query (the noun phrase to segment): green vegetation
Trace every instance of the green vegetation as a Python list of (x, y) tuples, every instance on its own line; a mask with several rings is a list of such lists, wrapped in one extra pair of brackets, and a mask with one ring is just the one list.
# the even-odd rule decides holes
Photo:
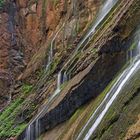
[(16, 121), (16, 117), (20, 111), (22, 107), (22, 104), (24, 100), (24, 98), (20, 97), (22, 98), (19, 98), (9, 105), (0, 115), (0, 138), (6, 138), (11, 136), (15, 136), (22, 132), (25, 127), (26, 127), (26, 123), (22, 123), (22, 122), (17, 124)]
[[(131, 78), (130, 82), (124, 87), (117, 99), (111, 107), (105, 116), (104, 120), (102, 122), (94, 135), (94, 138), (92, 139), (101, 139), (99, 140), (105, 139), (109, 139), (113, 140), (118, 139), (124, 139), (125, 136), (128, 128), (137, 121), (139, 112), (140, 114), (140, 110), (139, 108), (140, 104), (139, 99), (140, 101), (140, 91), (139, 86), (140, 88), (140, 82), (139, 78), (140, 74), (140, 71), (135, 74), (133, 78)], [(115, 135), (113, 135), (114, 133), (115, 131)]]
[(135, 42), (130, 46), (129, 51), (133, 50), (137, 47), (137, 43)]
[(59, 3), (59, 0), (53, 0), (54, 7), (55, 6)]
[[(74, 127), (72, 126), (78, 122), (75, 121), (79, 120), (77, 126), (75, 126), (73, 134), (73, 136), (77, 135), (81, 129), (91, 116), (101, 102), (109, 91), (118, 78), (120, 74), (119, 72), (117, 75), (104, 90), (96, 99), (94, 99), (89, 103), (83, 106), (82, 106), (78, 109), (77, 110), (73, 115), (68, 122), (68, 124), (67, 124), (65, 129), (60, 136), (59, 139), (63, 139), (63, 138), (67, 133), (71, 127)], [(73, 139), (73, 137), (69, 138), (72, 139)]]
[(25, 128), (27, 125), (25, 121), (21, 120), (22, 119), (22, 115), (20, 118), (19, 115), (21, 112), (22, 108), (24, 104), (25, 99), (27, 95), (31, 90), (32, 89), (32, 85), (24, 84), (23, 85), (21, 88), (21, 92), (23, 93), (21, 97), (19, 97), (4, 110), (0, 115), (0, 138), (7, 138), (12, 136), (16, 136), (20, 134)]
[(24, 84), (21, 89), (22, 92), (25, 96), (27, 94), (32, 90), (33, 86), (28, 84)]
[(0, 0), (0, 8), (3, 6), (4, 2), (4, 0)]
[(57, 58), (52, 62), (52, 64), (50, 66), (49, 74), (52, 74), (56, 69), (61, 59), (61, 57)]

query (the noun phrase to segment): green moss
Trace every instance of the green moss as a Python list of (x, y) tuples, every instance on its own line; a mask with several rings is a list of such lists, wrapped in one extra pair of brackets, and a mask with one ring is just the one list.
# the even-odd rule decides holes
[(0, 122), (1, 122), (10, 115), (17, 106), (23, 102), (23, 99), (21, 98), (19, 99), (18, 99), (12, 103), (7, 107), (5, 111), (3, 111), (0, 115)]
[[(140, 107), (140, 101), (139, 103), (140, 95), (140, 89), (139, 91), (140, 83), (139, 76), (140, 74), (140, 70), (127, 84), (127, 86), (125, 86), (116, 100), (107, 113), (104, 118), (104, 119), (97, 130), (94, 135), (95, 136), (97, 140), (100, 139), (100, 140), (107, 139), (113, 139), (111, 140), (120, 139), (124, 139), (125, 136), (128, 128), (129, 128), (130, 125), (134, 124), (137, 119), (137, 117), (140, 112), (139, 105)], [(113, 136), (114, 132), (116, 132), (115, 135), (114, 134)]]
[(7, 107), (0, 115), (0, 138), (7, 138), (12, 136), (16, 136), (20, 134), (25, 128), (27, 126), (26, 122), (21, 122), (18, 120), (19, 116), (19, 115), (21, 112), (23, 105), (24, 107), (25, 99), (28, 95), (28, 94), (32, 89), (32, 85), (24, 84), (23, 85), (21, 88), (22, 96), (19, 97), (10, 104)]
[(61, 57), (54, 59), (50, 66), (48, 73), (48, 74), (52, 74), (56, 69), (61, 60)]
[(20, 134), (27, 126), (27, 125), (28, 124), (24, 123), (19, 125), (14, 129), (12, 130), (11, 134), (12, 136), (16, 136)]
[(67, 81), (65, 82), (62, 84), (61, 83), (61, 87), (59, 88), (64, 89), (68, 83)]
[(59, 2), (59, 0), (53, 0), (53, 2), (54, 8)]
[(130, 46), (129, 51), (134, 50), (137, 46), (136, 42), (135, 42)]
[(4, 0), (0, 0), (0, 8), (3, 6), (4, 2)]
[(36, 73), (37, 77), (37, 79), (40, 79), (43, 75), (44, 77), (44, 75), (46, 72), (45, 68), (43, 68), (39, 69)]
[(28, 84), (23, 84), (22, 88), (21, 86), (21, 91), (23, 94), (27, 94), (32, 90), (33, 86)]
[(0, 115), (0, 138), (6, 138), (11, 136), (15, 136), (19, 134), (22, 130), (23, 131), (26, 125), (25, 123), (17, 124), (16, 121), (16, 117), (20, 111), (22, 107), (22, 104), (24, 100), (24, 98), (19, 98), (16, 100), (7, 107)]

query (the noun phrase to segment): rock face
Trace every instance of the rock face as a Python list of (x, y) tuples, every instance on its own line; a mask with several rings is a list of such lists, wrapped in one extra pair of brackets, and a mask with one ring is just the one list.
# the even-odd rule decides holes
[[(59, 3), (55, 3), (51, 1), (46, 2), (41, 0), (35, 1), (29, 0), (31, 1), (21, 1), (23, 0), (11, 1), (7, 0), (4, 5), (0, 12), (0, 33), (1, 31), (0, 40), (1, 40), (0, 45), (0, 70), (1, 88), (0, 89), (1, 93), (5, 93), (1, 97), (5, 105), (8, 100), (9, 92), (8, 93), (10, 85), (13, 87), (17, 80), (24, 79), (34, 83), (34, 79), (32, 73), (41, 68), (46, 62), (46, 56), (49, 46), (49, 42), (57, 31), (60, 26), (62, 26), (64, 20), (69, 22), (69, 24), (67, 23), (65, 28), (67, 29), (66, 34), (65, 40), (65, 44), (67, 44), (69, 39), (73, 42), (71, 32), (72, 26), (77, 22), (83, 26), (77, 30), (80, 30), (79, 35), (83, 33), (87, 27), (87, 25), (91, 23), (99, 7), (100, 2), (94, 1), (89, 1), (82, 3), (83, 1), (79, 1), (76, 5), (78, 8), (72, 6), (76, 4), (70, 1), (67, 2), (63, 0)], [(60, 45), (63, 36), (63, 32), (61, 32), (56, 39), (59, 44), (57, 46), (57, 53), (61, 53), (63, 49)], [(77, 14), (81, 14), (85, 12), (89, 16), (83, 15), (87, 18), (82, 17), (82, 19), (78, 20)], [(80, 9), (86, 5), (87, 9)], [(24, 69), (26, 72), (22, 73)], [(26, 70), (24, 66), (27, 66)], [(69, 54), (64, 54), (67, 55)]]
[(10, 85), (9, 80), (9, 76), (10, 78), (8, 71), (8, 56), (9, 58), (8, 54), (8, 50), (10, 46), (9, 42), (8, 41), (10, 37), (10, 36), (7, 30), (7, 25), (8, 15), (7, 13), (4, 13), (0, 14), (0, 34), (1, 32), (0, 37), (0, 93), (5, 93), (1, 95), (1, 97), (0, 102), (2, 106), (0, 108), (4, 106), (2, 105), (5, 105), (5, 101), (6, 103), (8, 99), (6, 99), (6, 96), (5, 96), (8, 90), (4, 90), (7, 89), (8, 89), (9, 83)]
[[(41, 122), (43, 131), (53, 128), (55, 125), (68, 119), (73, 113), (78, 108), (82, 105), (86, 103), (92, 98), (94, 98), (99, 95), (111, 80), (113, 77), (118, 71), (124, 63), (126, 61), (125, 58), (126, 58), (125, 53), (123, 55), (123, 49), (127, 48), (126, 47), (123, 42), (119, 41), (122, 39), (120, 39), (116, 36), (106, 41), (104, 45), (102, 44), (100, 51), (99, 49), (99, 54), (103, 54), (97, 58), (99, 59), (95, 61), (93, 64), (89, 65), (87, 69), (78, 74), (69, 82), (68, 87), (62, 91), (61, 96), (57, 98), (50, 108), (50, 111), (40, 120)], [(117, 29), (118, 34), (121, 33), (123, 34), (123, 32), (118, 30)], [(117, 28), (115, 27), (114, 26), (113, 31), (114, 33), (114, 28)], [(135, 4), (131, 6), (133, 7)], [(100, 39), (100, 43), (101, 45), (101, 41)], [(128, 16), (123, 17), (124, 18)], [(118, 36), (121, 37), (121, 36), (122, 35)], [(119, 23), (117, 26), (118, 27)]]
[[(54, 39), (53, 44), (55, 44), (53, 50), (53, 60), (57, 61), (58, 69), (55, 68), (54, 76), (62, 66), (72, 52), (79, 40), (86, 31), (88, 27), (92, 22), (102, 2), (94, 0), (92, 2), (91, 0), (85, 1), (81, 0), (76, 2), (71, 0), (69, 1), (62, 0), (58, 2), (41, 0), (36, 1), (30, 0), (16, 0), (12, 1), (8, 0), (4, 0), (5, 3), (0, 11), (0, 75), (0, 110), (4, 108), (8, 104), (10, 104), (11, 100), (16, 100), (22, 94), (22, 87), (20, 90), (21, 83), (27, 83), (35, 85), (40, 77), (38, 76), (44, 69), (47, 64), (48, 55), (50, 47), (50, 42)], [(30, 109), (30, 96), (19, 114), (18, 113), (14, 116), (20, 117), (20, 113)], [(41, 94), (38, 96), (33, 94), (33, 99), (39, 99), (40, 103), (43, 102), (46, 97), (46, 95)], [(40, 92), (42, 86), (43, 88), (47, 83), (41, 82), (41, 87), (34, 86), (38, 89), (35, 93)], [(55, 80), (51, 87), (49, 87), (49, 92), (53, 91), (55, 87)], [(3, 136), (4, 129), (0, 133), (0, 138), (6, 138), (10, 135)], [(8, 127), (17, 126), (17, 122), (13, 122), (12, 126)], [(59, 32), (58, 32), (60, 28), (63, 29)], [(0, 132), (2, 128), (2, 124), (0, 130)], [(55, 36), (58, 33), (56, 37)]]
[[(131, 36), (140, 22), (139, 15), (140, 17), (140, 0), (120, 0), (111, 11), (96, 30), (94, 35), (86, 45), (83, 50), (78, 50), (76, 55), (73, 58), (72, 55), (77, 45), (85, 35), (96, 17), (96, 13), (101, 5), (101, 1), (97, 0), (62, 0), (58, 1), (46, 0), (19, 0), (13, 1), (7, 0), (3, 8), (0, 12), (0, 92), (0, 102), (3, 108), (11, 99), (11, 94), (14, 101), (14, 107), (9, 104), (10, 109), (5, 110), (0, 116), (0, 138), (4, 139), (17, 136), (17, 139), (22, 140), (26, 133), (26, 127), (29, 122), (43, 107), (48, 101), (50, 97), (56, 89), (58, 72), (62, 69), (62, 74), (67, 71), (69, 78), (68, 83), (61, 85), (62, 90), (59, 96), (53, 100), (45, 114), (39, 121), (41, 128), (41, 133), (44, 133), (49, 130), (53, 130), (54, 127), (70, 118), (78, 108), (92, 100), (96, 99), (126, 62), (126, 53)], [(6, 122), (10, 117), (10, 125)], [(7, 129), (12, 132), (6, 133)], [(33, 87), (32, 91), (29, 87)], [(5, 115), (8, 119), (4, 119)], [(7, 113), (7, 110), (12, 111)]]
[(50, 1), (46, 1), (38, 0), (37, 2), (31, 1), (20, 2), (20, 0), (17, 0), (17, 4), (19, 9), (19, 14), (18, 19), (19, 23), (22, 22), (20, 25), (21, 35), (24, 39), (25, 46), (29, 45), (28, 46), (27, 50), (26, 48), (25, 58), (27, 61), (31, 59), (27, 66), (26, 70), (25, 71), (21, 77), (21, 79), (28, 79), (32, 74), (34, 72), (44, 65), (45, 62), (46, 64), (46, 59), (44, 63), (44, 60), (48, 52), (48, 49), (52, 40), (54, 40), (53, 53), (54, 57), (57, 57), (59, 60), (61, 55), (62, 57), (66, 59), (70, 54), (76, 46), (75, 47), (76, 43), (94, 19), (98, 9), (101, 4), (101, 2), (95, 0), (91, 1), (90, 0), (86, 1), (81, 0), (79, 1), (75, 1), (75, 2), (71, 0), (69, 1), (62, 0), (58, 2)]
[[(95, 39), (87, 45), (88, 49), (84, 51), (84, 53), (81, 52), (79, 59), (73, 61), (68, 68), (72, 69), (77, 64), (72, 74), (73, 78), (68, 82), (68, 84), (53, 103), (49, 107), (48, 111), (45, 116), (40, 119), (41, 131), (42, 133), (53, 128), (60, 123), (65, 121), (82, 105), (86, 103), (92, 99), (97, 97), (103, 90), (112, 79), (113, 77), (124, 64), (126, 61), (126, 55), (125, 51), (127, 47), (126, 41), (136, 27), (140, 22), (138, 19), (136, 23), (131, 23), (131, 27), (126, 23), (126, 19), (132, 20), (132, 16), (135, 14), (139, 15), (140, 11), (132, 11), (133, 7), (139, 7), (139, 2), (130, 1), (122, 1), (119, 6), (120, 6), (119, 13), (117, 10), (116, 16), (110, 19), (110, 17), (107, 22), (111, 23), (104, 29), (100, 30)], [(19, 138), (20, 140), (25, 134), (25, 130)], [(94, 54), (92, 48), (97, 49)], [(129, 30), (128, 34), (126, 36), (126, 30)], [(136, 20), (138, 16), (136, 16), (135, 19)]]
[(138, 116), (138, 120), (135, 124), (130, 127), (126, 135), (125, 140), (130, 140), (139, 138), (140, 133), (139, 129), (140, 131), (140, 116)]
[[(56, 125), (68, 119), (73, 113), (77, 109), (82, 105), (86, 103), (92, 99), (97, 97), (103, 90), (112, 79), (112, 78), (117, 72), (124, 63), (125, 61), (124, 55), (123, 53), (121, 54), (117, 54), (117, 55), (113, 57), (110, 55), (106, 55), (99, 59), (94, 65), (92, 64), (85, 70), (74, 77), (70, 83), (76, 83), (73, 81), (78, 81), (78, 83), (76, 84), (68, 84), (67, 90), (61, 93), (61, 97), (58, 97), (52, 106), (53, 106), (47, 114), (40, 120), (41, 124), (41, 128), (43, 132), (54, 127)], [(60, 99), (62, 98), (63, 96), (63, 99)], [(120, 62), (121, 59), (121, 64)], [(56, 108), (55, 106), (56, 104)]]
[(4, 6), (4, 7), (0, 12), (0, 33), (1, 31), (0, 38), (0, 84), (0, 94), (1, 98), (0, 101), (2, 106), (6, 104), (11, 99), (9, 99), (11, 95), (10, 94), (12, 93), (8, 92), (12, 89), (10, 87), (13, 85), (16, 78), (23, 70), (24, 66), (23, 57), (23, 53), (21, 49), (21, 44), (18, 39), (17, 35), (16, 31), (17, 33), (16, 23), (14, 18), (16, 15), (17, 10), (14, 2), (6, 1), (6, 3)]

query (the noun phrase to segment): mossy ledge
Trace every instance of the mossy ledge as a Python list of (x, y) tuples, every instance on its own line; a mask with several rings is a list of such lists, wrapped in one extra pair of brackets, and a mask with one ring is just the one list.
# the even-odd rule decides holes
[[(115, 24), (111, 22), (112, 26), (111, 27), (106, 25), (103, 30), (107, 32), (107, 36), (105, 36), (102, 31), (101, 33), (103, 34), (96, 34), (95, 45), (99, 48), (97, 52), (99, 54), (96, 58), (90, 57), (90, 61), (88, 61), (88, 65), (83, 71), (81, 70), (75, 77), (70, 80), (64, 89), (60, 94), (61, 94), (50, 107), (48, 111), (44, 117), (40, 119), (41, 123), (41, 129), (42, 133), (53, 128), (57, 125), (67, 120), (80, 106), (86, 103), (92, 99), (97, 97), (103, 90), (107, 85), (113, 78), (116, 73), (120, 70), (125, 63), (126, 61), (125, 44), (127, 39), (130, 35), (135, 29), (139, 23), (140, 21), (138, 20), (137, 19), (131, 28), (126, 25), (126, 22), (119, 22), (121, 21), (125, 21), (129, 18), (130, 21), (132, 21), (135, 14), (140, 15), (140, 11), (138, 10), (140, 5), (139, 0), (135, 1), (131, 0), (133, 1), (128, 1), (127, 2), (123, 8), (115, 15), (119, 16), (119, 19)], [(126, 29), (130, 30), (129, 34), (128, 35), (124, 37), (124, 32)], [(120, 30), (113, 30), (117, 28), (118, 28), (119, 23), (121, 23), (120, 28)], [(136, 5), (135, 12), (130, 9)], [(20, 135), (19, 140), (23, 135), (24, 137), (24, 132)], [(113, 36), (111, 34), (115, 32), (117, 33)], [(125, 3), (126, 1), (122, 1), (122, 4)], [(115, 16), (113, 20), (117, 19), (116, 18)], [(124, 10), (125, 8), (125, 12), (121, 12)], [(94, 47), (92, 44), (91, 42), (91, 46)], [(119, 45), (119, 49), (117, 48)], [(90, 51), (85, 50), (88, 52)], [(82, 61), (78, 61), (81, 62), (82, 64)], [(110, 38), (109, 40), (107, 39)], [(101, 83), (102, 80), (102, 85)]]

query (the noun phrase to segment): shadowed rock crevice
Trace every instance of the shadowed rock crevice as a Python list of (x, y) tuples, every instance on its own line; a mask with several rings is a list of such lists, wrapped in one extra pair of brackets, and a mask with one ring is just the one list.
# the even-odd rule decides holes
[[(103, 90), (112, 79), (114, 76), (125, 62), (125, 59), (124, 54), (117, 53), (117, 54), (113, 56), (111, 55), (107, 55), (107, 54), (101, 57), (91, 69), (88, 73), (81, 81), (78, 85), (75, 85), (75, 87), (71, 88), (70, 89), (65, 97), (60, 102), (55, 108), (50, 111), (40, 120), (41, 124), (41, 131), (44, 132), (49, 129), (51, 129), (58, 124), (61, 123), (69, 118), (75, 111), (78, 108), (82, 105), (86, 103), (92, 99), (97, 97)], [(120, 62), (121, 59), (121, 64)]]

